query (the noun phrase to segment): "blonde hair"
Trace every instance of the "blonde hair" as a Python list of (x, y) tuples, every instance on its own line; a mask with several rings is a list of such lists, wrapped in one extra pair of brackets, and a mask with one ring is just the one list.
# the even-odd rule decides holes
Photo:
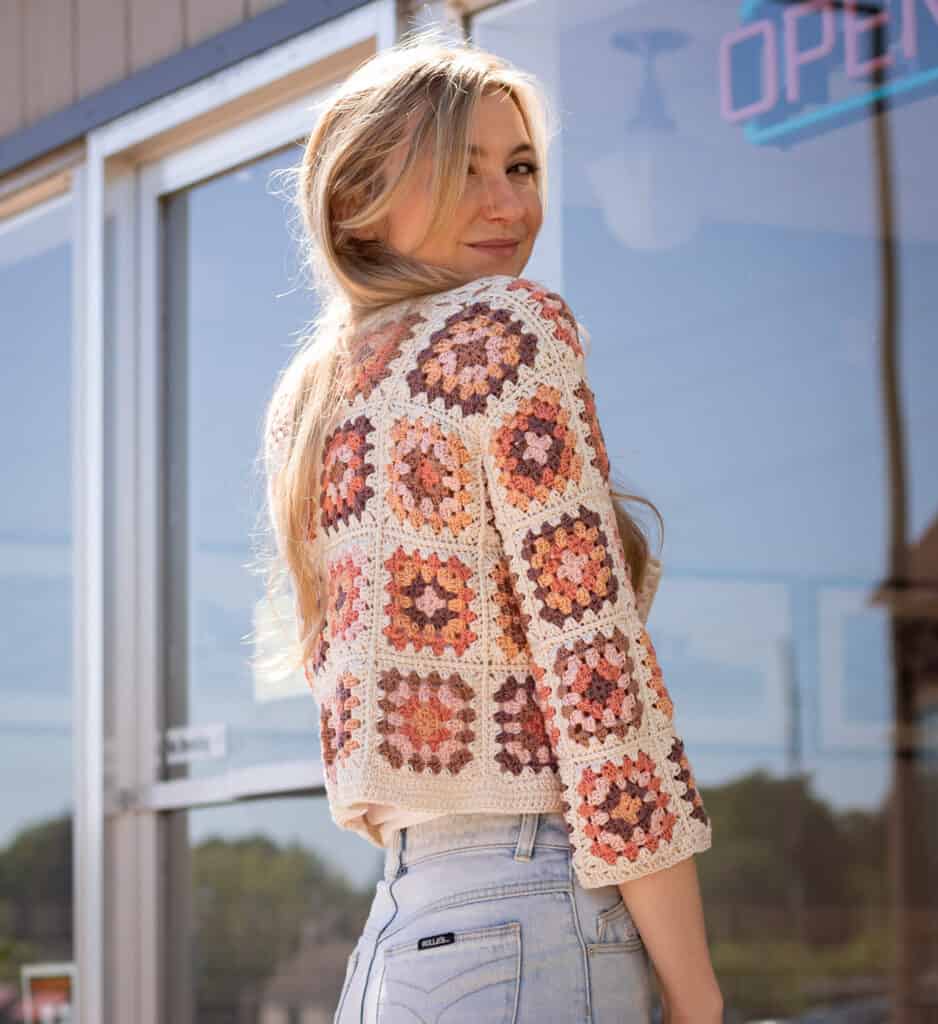
[[(392, 249), (379, 239), (361, 237), (391, 209), (416, 161), (429, 150), (433, 165), (427, 238), (449, 219), (460, 199), (469, 164), (470, 129), (476, 105), (483, 94), (501, 90), (513, 99), (521, 114), (541, 170), (533, 179), (545, 213), (550, 112), (544, 93), (534, 77), (472, 44), (443, 38), (434, 27), (413, 32), (364, 62), (322, 103), (299, 165), (286, 171), (295, 182), (295, 202), (303, 227), (303, 262), (321, 299), (320, 311), (278, 381), (264, 417), (263, 463), (267, 481), (267, 512), (277, 543), (262, 561), (269, 609), (274, 609), (288, 582), (293, 586), (293, 617), (299, 629), (298, 643), (284, 650), (282, 637), (270, 656), (256, 659), (272, 679), (310, 664), (323, 623), (326, 595), (324, 569), (314, 544), (322, 454), (331, 411), (342, 393), (350, 339), (365, 320), (388, 305), (461, 286), (473, 278), (446, 268), (428, 264)], [(644, 535), (617, 499), (614, 504), (624, 551), (636, 589), (640, 588), (650, 551)], [(386, 174), (386, 159), (410, 135), (401, 169), (392, 181)], [(634, 497), (614, 491), (616, 498)]]

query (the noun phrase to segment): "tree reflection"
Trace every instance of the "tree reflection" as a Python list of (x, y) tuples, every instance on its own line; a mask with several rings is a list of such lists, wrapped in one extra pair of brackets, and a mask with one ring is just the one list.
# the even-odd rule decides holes
[[(807, 776), (775, 778), (760, 770), (707, 790), (707, 806), (720, 837), (720, 856), (698, 858), (713, 958), (727, 1005), (735, 1020), (801, 1014), (815, 1008), (811, 1021), (842, 1019), (831, 1007), (847, 999), (885, 999), (890, 993), (895, 941), (888, 872), (890, 832), (898, 826), (890, 799), (877, 810), (837, 810), (813, 792)], [(190, 928), (173, 938), (191, 965), (193, 1019), (205, 1024), (217, 1021), (257, 1022), (273, 1003), (284, 1013), (307, 1011), (331, 1014), (340, 989), (346, 959), (361, 930), (374, 894), (374, 883), (356, 889), (315, 851), (295, 842), (280, 844), (261, 834), (233, 839), (211, 837), (190, 848)], [(72, 872), (71, 819), (64, 815), (24, 829), (0, 854), (0, 981), (18, 985), (20, 965), (41, 959), (71, 959)], [(938, 912), (934, 889), (921, 892), (917, 912), (928, 918)], [(802, 914), (791, 913), (792, 876), (804, 894)], [(928, 778), (924, 806), (938, 805), (938, 779)]]

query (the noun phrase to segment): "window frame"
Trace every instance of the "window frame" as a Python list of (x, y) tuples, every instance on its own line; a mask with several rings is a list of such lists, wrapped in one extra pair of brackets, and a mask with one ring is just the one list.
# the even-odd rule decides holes
[[(227, 171), (306, 136), (310, 130), (310, 103), (370, 55), (396, 41), (397, 13), (393, 0), (375, 0), (87, 133), (84, 160), (73, 172), (76, 253), (72, 300), (75, 313), (74, 436), (76, 552), (73, 633), (75, 653), (75, 947), (78, 1021), (132, 1020), (153, 1024), (165, 1019), (166, 866), (162, 835), (166, 812), (263, 796), (324, 791), (319, 760), (257, 766), (213, 780), (161, 782), (158, 775), (163, 639), (161, 616), (163, 410), (160, 403), (161, 343), (159, 202), (163, 194)], [(113, 217), (113, 281), (106, 282), (105, 220)], [(112, 714), (111, 735), (105, 735), (105, 707)], [(109, 282), (113, 307), (104, 309)]]

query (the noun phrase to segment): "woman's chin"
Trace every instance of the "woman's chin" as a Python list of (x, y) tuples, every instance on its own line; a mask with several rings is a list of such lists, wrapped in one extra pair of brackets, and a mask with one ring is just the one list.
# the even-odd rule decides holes
[(481, 250), (472, 250), (472, 246), (468, 247), (476, 254), (471, 263), (472, 269), (481, 276), (495, 274), (504, 274), (516, 276), (520, 273), (526, 261), (518, 248), (511, 252), (500, 254), (495, 254)]

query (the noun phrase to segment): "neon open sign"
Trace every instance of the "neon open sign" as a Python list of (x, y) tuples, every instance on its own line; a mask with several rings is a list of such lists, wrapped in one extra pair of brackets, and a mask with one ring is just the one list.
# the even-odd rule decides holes
[[(745, 122), (744, 130), (751, 142), (785, 144), (864, 115), (870, 105), (890, 95), (899, 103), (938, 90), (938, 0), (881, 0), (876, 6), (851, 0), (786, 0), (746, 0), (741, 10), (741, 26), (721, 39), (719, 61), (721, 116), (729, 122)], [(843, 70), (848, 79), (869, 86), (846, 99), (830, 100), (830, 72)]]

